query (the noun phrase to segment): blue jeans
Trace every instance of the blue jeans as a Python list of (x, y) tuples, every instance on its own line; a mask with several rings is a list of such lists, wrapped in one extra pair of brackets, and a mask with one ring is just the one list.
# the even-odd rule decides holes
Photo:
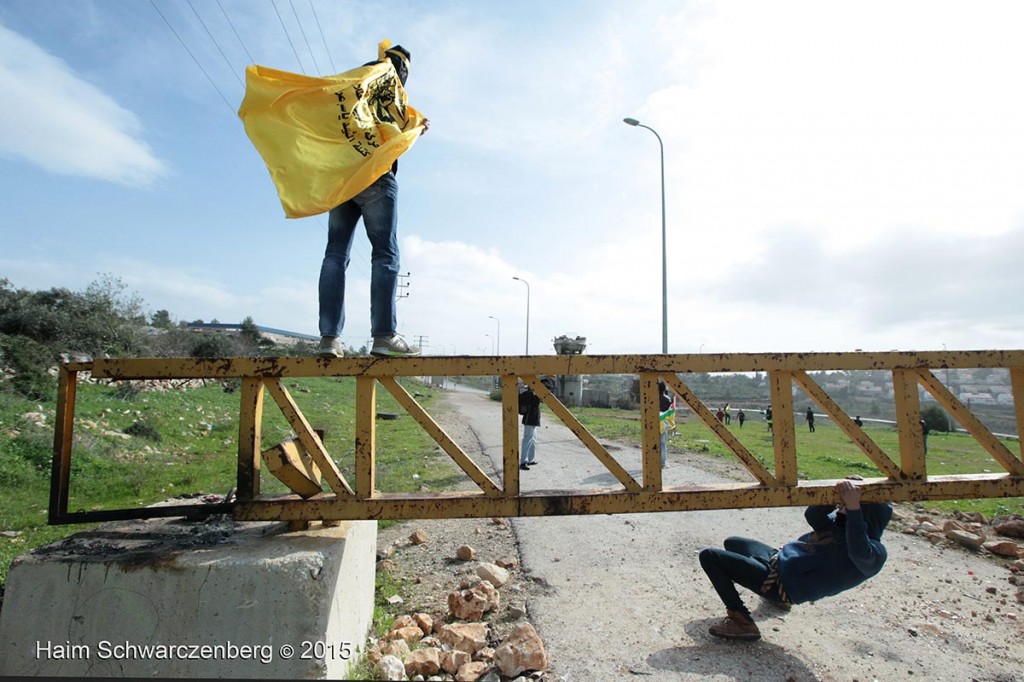
[(725, 550), (710, 548), (702, 550), (699, 555), (699, 562), (727, 609), (750, 615), (734, 584), (738, 584), (766, 598), (773, 599), (776, 595), (765, 595), (760, 590), (770, 572), (769, 562), (776, 549), (758, 541), (739, 537), (728, 537), (724, 543)]
[(662, 468), (665, 468), (667, 464), (667, 426), (660, 432), (660, 444), (661, 464)]
[(356, 225), (361, 216), (371, 245), (371, 272), (370, 301), (371, 334), (375, 337), (389, 337), (395, 334), (397, 328), (395, 296), (400, 265), (397, 237), (397, 181), (390, 169), (362, 193), (329, 211), (328, 239), (319, 279), (319, 329), (321, 336), (340, 336), (345, 320), (344, 301), (346, 276)]
[(524, 425), (522, 445), (520, 453), (520, 464), (532, 463), (535, 459), (536, 441), (536, 432), (538, 426)]

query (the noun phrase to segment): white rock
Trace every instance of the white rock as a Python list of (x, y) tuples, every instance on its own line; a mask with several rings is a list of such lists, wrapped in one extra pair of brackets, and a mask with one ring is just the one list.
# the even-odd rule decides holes
[(406, 680), (406, 671), (403, 662), (395, 656), (388, 655), (383, 657), (377, 664), (377, 672), (381, 679), (387, 681), (402, 681)]
[(510, 578), (510, 574), (507, 570), (494, 564), (488, 563), (481, 563), (476, 570), (476, 574), (483, 580), (490, 582), (494, 587), (499, 588), (506, 584)]

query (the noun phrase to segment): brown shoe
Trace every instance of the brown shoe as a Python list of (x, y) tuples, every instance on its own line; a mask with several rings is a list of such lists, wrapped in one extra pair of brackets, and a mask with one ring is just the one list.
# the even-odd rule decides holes
[(726, 618), (720, 624), (709, 627), (709, 633), (714, 636), (722, 638), (740, 640), (758, 640), (761, 636), (758, 627), (751, 618), (737, 611), (729, 610)]

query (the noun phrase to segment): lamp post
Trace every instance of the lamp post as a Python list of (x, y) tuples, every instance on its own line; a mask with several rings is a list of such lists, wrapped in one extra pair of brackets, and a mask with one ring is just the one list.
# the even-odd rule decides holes
[[(947, 365), (945, 368), (945, 382), (947, 389), (952, 390), (949, 381), (949, 376), (948, 357), (946, 361)], [(942, 343), (943, 348), (944, 352), (948, 352), (946, 344)]]
[(661, 193), (662, 215), (662, 353), (667, 355), (668, 339), (667, 316), (667, 266), (666, 243), (666, 221), (665, 198), (664, 153), (663, 141), (654, 129), (641, 123), (637, 119), (624, 117), (623, 121), (630, 126), (645, 128), (651, 131), (658, 139), (660, 151), (661, 171)]
[(491, 345), (492, 355), (495, 355), (495, 340), (493, 336), (488, 333), (484, 333), (486, 337), (490, 338), (491, 341)]
[(496, 355), (500, 355), (500, 320), (494, 316), (487, 316), (496, 321), (497, 325), (497, 350)]
[(530, 286), (527, 281), (519, 277), (514, 277), (512, 278), (525, 284), (527, 288), (527, 297), (526, 320), (526, 339), (525, 354), (529, 356), (529, 330), (530, 308)]

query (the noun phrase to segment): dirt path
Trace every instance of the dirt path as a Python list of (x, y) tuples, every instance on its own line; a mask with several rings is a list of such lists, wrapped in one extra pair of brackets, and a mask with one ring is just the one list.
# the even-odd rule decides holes
[[(548, 679), (580, 680), (633, 678), (655, 680), (1024, 680), (1024, 606), (1016, 602), (1005, 566), (959, 549), (935, 546), (892, 525), (884, 538), (890, 558), (882, 574), (851, 592), (784, 613), (744, 592), (764, 639), (752, 644), (717, 640), (706, 633), (725, 613), (696, 559), (701, 547), (719, 545), (727, 535), (745, 535), (778, 545), (806, 531), (801, 509), (779, 509), (512, 519), (510, 530), (484, 519), (406, 524), (382, 532), (381, 543), (408, 535), (410, 525), (425, 526), (436, 542), (395, 552), (401, 569), (421, 576), (422, 594), (412, 600), (427, 603), (432, 589), (440, 603), (462, 569), (450, 559), (459, 544), (475, 544), (488, 561), (518, 549), (522, 567), (505, 593), (514, 609), (525, 605), (526, 616), (539, 630), (551, 660)], [(614, 480), (564, 426), (547, 418), (538, 433), (537, 467), (522, 475), (522, 490), (567, 489), (614, 485)], [(499, 404), (472, 394), (449, 394), (450, 413), (441, 419), (448, 431), (481, 463), (496, 471), (501, 463)], [(665, 484), (706, 483), (729, 480), (721, 463), (685, 453), (672, 453)], [(614, 455), (635, 476), (641, 467), (639, 449), (615, 445)], [(513, 621), (515, 610), (500, 620)]]

